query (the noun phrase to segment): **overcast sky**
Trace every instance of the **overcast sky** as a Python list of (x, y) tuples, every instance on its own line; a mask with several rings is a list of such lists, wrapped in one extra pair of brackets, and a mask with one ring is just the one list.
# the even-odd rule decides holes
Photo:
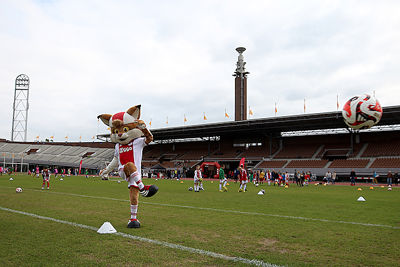
[[(304, 97), (307, 113), (335, 111), (337, 93), (341, 107), (348, 98), (358, 94), (375, 92), (382, 106), (400, 105), (400, 1), (321, 1), (170, 1), (41, 0), (1, 0), (0, 7), (0, 138), (11, 139), (12, 111), (15, 79), (18, 74), (27, 74), (31, 80), (29, 102), (28, 141), (33, 141), (39, 135), (41, 140), (54, 136), (56, 141), (64, 141), (67, 135), (70, 141), (91, 141), (93, 135), (107, 132), (107, 127), (96, 119), (99, 114), (120, 112), (138, 104), (142, 104), (142, 118), (147, 123), (152, 122), (152, 129), (184, 125), (184, 113), (187, 119), (186, 125), (227, 121), (224, 117), (225, 108), (232, 121), (234, 116), (234, 72), (237, 59), (236, 47), (243, 46), (247, 48), (244, 55), (248, 72), (248, 103), (254, 114), (251, 118), (274, 117), (274, 103), (277, 102), (278, 116), (302, 114)], [(208, 120), (202, 120), (204, 111)]]

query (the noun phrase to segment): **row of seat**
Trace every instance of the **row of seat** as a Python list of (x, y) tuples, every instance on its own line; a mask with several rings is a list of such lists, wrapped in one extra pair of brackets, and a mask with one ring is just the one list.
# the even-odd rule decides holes
[(263, 161), (256, 167), (261, 168), (317, 168), (323, 168), (327, 167), (332, 168), (366, 168), (371, 161), (372, 163), (368, 168), (400, 168), (400, 158), (378, 158), (374, 159), (343, 159), (333, 160), (328, 166), (329, 160), (275, 160)]

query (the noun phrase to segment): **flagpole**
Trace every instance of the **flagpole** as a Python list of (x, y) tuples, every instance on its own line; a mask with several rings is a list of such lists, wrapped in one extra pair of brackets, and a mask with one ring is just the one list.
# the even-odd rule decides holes
[(337, 95), (337, 112), (339, 108), (339, 106), (338, 93)]

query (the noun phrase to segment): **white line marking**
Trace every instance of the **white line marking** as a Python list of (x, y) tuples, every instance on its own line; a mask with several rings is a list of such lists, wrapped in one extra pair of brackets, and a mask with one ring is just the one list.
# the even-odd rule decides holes
[[(177, 244), (136, 236), (120, 232), (112, 233), (112, 234), (120, 236), (131, 239), (154, 244), (174, 249), (185, 251), (196, 254), (204, 255), (212, 257), (229, 261), (238, 262), (253, 265), (259, 266), (274, 267), (280, 267), (277, 265), (254, 259), (248, 259), (240, 257), (234, 257), (221, 254), (210, 251), (184, 246)], [(36, 218), (55, 222), (73, 226), (90, 230), (94, 231), (98, 231), (98, 228), (91, 226), (81, 224), (53, 218), (39, 215), (22, 211), (15, 210), (3, 207), (0, 206), (0, 210), (11, 212)]]
[[(400, 227), (388, 225), (367, 223), (344, 221), (331, 220), (327, 219), (312, 218), (297, 216), (284, 215), (253, 212), (249, 212), (232, 210), (225, 210), (213, 208), (201, 207), (182, 205), (170, 204), (160, 203), (141, 201), (140, 203), (159, 206), (173, 207), (203, 210), (213, 211), (223, 213), (245, 214), (248, 215), (264, 216), (281, 218), (294, 219), (308, 221), (317, 221), (331, 223), (336, 223), (357, 225), (373, 227), (378, 227), (394, 229), (400, 229)], [(108, 197), (104, 197), (85, 195), (70, 193), (45, 191), (48, 193), (66, 195), (81, 197), (88, 198), (109, 200), (127, 202), (129, 202), (129, 200), (113, 198)], [(39, 192), (43, 192), (41, 190), (31, 189), (26, 189), (24, 190), (30, 190)], [(14, 188), (12, 187), (6, 187), (9, 188)]]

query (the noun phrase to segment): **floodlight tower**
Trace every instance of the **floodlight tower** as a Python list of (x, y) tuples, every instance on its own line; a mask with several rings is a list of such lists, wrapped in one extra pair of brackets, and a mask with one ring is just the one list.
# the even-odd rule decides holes
[(239, 54), (237, 64), (236, 62), (237, 67), (233, 75), (237, 78), (235, 78), (235, 121), (247, 120), (247, 74), (250, 73), (246, 71), (245, 66), (246, 62), (244, 62), (244, 58), (242, 53), (247, 49), (243, 47), (237, 47), (236, 50)]
[(29, 85), (30, 81), (28, 76), (24, 74), (17, 75), (15, 82), (15, 87), (13, 109), (13, 117), (12, 126), (11, 141), (26, 141), (27, 137), (27, 125), (29, 104), (28, 99), (29, 101)]

